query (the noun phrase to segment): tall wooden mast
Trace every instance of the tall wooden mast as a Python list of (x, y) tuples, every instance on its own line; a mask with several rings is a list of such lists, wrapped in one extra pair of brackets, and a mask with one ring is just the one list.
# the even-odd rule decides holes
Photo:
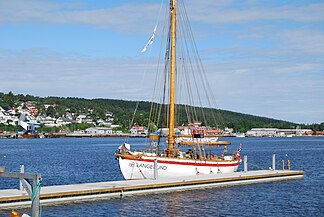
[(170, 0), (170, 4), (171, 24), (171, 51), (170, 72), (170, 89), (169, 110), (169, 125), (168, 146), (168, 152), (172, 155), (173, 151), (175, 147), (174, 127), (175, 127), (174, 121), (175, 117), (175, 87), (176, 65), (176, 0)]

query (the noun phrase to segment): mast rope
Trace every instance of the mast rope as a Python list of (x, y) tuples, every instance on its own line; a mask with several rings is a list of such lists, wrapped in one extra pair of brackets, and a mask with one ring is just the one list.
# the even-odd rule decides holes
[[(190, 68), (190, 70), (186, 69), (185, 73), (188, 74), (188, 70), (193, 74), (187, 75), (188, 89), (190, 89), (190, 86), (195, 87), (196, 92), (195, 94), (197, 97), (198, 103), (201, 108), (198, 115), (197, 107), (195, 106), (193, 93), (191, 92), (189, 95), (189, 105), (188, 108), (192, 111), (190, 112), (196, 120), (197, 116), (201, 116), (206, 125), (210, 124), (206, 115), (206, 111), (209, 110), (211, 111), (211, 122), (214, 122), (215, 127), (223, 123), (223, 121), (219, 113), (215, 108), (217, 108), (215, 97), (207, 78), (206, 72), (204, 69), (194, 38), (194, 36), (185, 7), (183, 0), (178, 0), (179, 4), (180, 19), (183, 21), (180, 30), (183, 36), (182, 46), (187, 49), (182, 49), (184, 55), (186, 53), (186, 60), (189, 62), (188, 66), (184, 65), (183, 68), (188, 67)], [(203, 108), (204, 104), (202, 101), (201, 94), (202, 92), (198, 90), (203, 88), (203, 93), (205, 94), (207, 102), (209, 108)], [(217, 114), (218, 118), (216, 118), (215, 113)], [(182, 59), (185, 59), (183, 56)], [(192, 83), (193, 85), (189, 85)]]
[[(145, 78), (148, 70), (149, 65), (150, 65), (149, 63), (151, 59), (151, 49), (152, 45), (151, 47), (150, 45), (148, 55), (146, 58), (146, 62), (144, 72), (142, 76), (141, 83), (140, 87), (143, 87)], [(133, 127), (134, 122), (138, 109), (140, 101), (137, 101), (135, 107), (132, 118), (129, 124), (128, 128), (131, 129), (132, 125)], [(156, 33), (155, 30), (156, 31), (160, 17), (161, 11), (164, 4), (164, 0), (161, 0), (161, 2), (158, 15), (156, 19), (154, 30), (154, 34)], [(129, 137), (128, 135), (124, 140), (124, 143), (128, 141)], [(149, 128), (150, 122), (149, 124), (148, 122), (148, 130)], [(153, 44), (153, 41), (152, 42)]]
[[(200, 121), (203, 126), (212, 127), (218, 127), (224, 123), (217, 109), (214, 95), (208, 80), (206, 71), (205, 71), (195, 42), (193, 33), (183, 0), (177, 0), (177, 12), (178, 16), (177, 23), (178, 28), (177, 33), (177, 57), (178, 63), (176, 67), (176, 80), (175, 113), (175, 118), (176, 126), (184, 125)], [(167, 40), (163, 43), (161, 39), (160, 47), (165, 46), (166, 50), (165, 55), (161, 53), (163, 49), (160, 50), (155, 78), (154, 86), (147, 127), (149, 132), (156, 131), (156, 126), (163, 128), (163, 126), (169, 126), (169, 121), (168, 104), (166, 101), (170, 93), (168, 89), (169, 81), (169, 70), (171, 46), (170, 43), (170, 25), (171, 19), (166, 19), (162, 32), (158, 32), (161, 36), (166, 35)], [(160, 15), (164, 0), (162, 0), (158, 18)], [(168, 7), (164, 16), (169, 16)], [(164, 58), (164, 64), (161, 63)], [(136, 107), (138, 110), (138, 103)], [(157, 25), (159, 19), (157, 19)]]
[[(165, 103), (166, 95), (166, 85), (167, 73), (166, 64), (164, 64), (164, 66), (163, 70), (159, 70), (161, 66), (162, 58), (163, 55), (164, 57), (164, 61), (165, 63), (169, 60), (169, 55), (167, 51), (164, 55), (163, 54), (162, 50), (164, 49), (161, 49), (160, 50), (157, 67), (157, 72), (155, 78), (153, 93), (151, 103), (152, 101), (151, 106), (148, 124), (148, 129), (151, 127), (149, 127), (153, 122), (157, 127), (160, 123), (160, 119), (162, 110)], [(167, 28), (168, 24), (168, 23), (164, 22), (164, 24), (161, 35), (168, 35), (169, 29)], [(169, 49), (168, 45), (168, 41), (170, 41), (170, 37), (167, 37), (166, 50), (168, 51)], [(158, 87), (159, 82), (160, 80), (164, 81), (162, 86)], [(165, 18), (168, 16), (168, 10), (166, 10), (165, 14)], [(160, 45), (161, 48), (164, 46), (162, 39)], [(159, 99), (159, 93), (162, 93)], [(169, 19), (164, 19), (164, 20), (168, 20)], [(157, 101), (153, 100), (156, 99)]]
[[(40, 190), (41, 185), (41, 181), (42, 180), (38, 179), (37, 184), (35, 189), (33, 189), (33, 192), (31, 196), (30, 197), (30, 198), (32, 202), (33, 203), (34, 203), (34, 199), (35, 201), (37, 195)], [(39, 202), (39, 216), (41, 217), (42, 215), (42, 206)]]

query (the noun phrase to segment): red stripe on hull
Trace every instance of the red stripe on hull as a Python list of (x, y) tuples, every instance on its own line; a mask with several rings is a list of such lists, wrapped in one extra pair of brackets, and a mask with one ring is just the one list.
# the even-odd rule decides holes
[[(239, 161), (238, 163), (226, 164), (219, 164), (201, 163), (196, 163), (186, 162), (170, 161), (158, 160), (158, 163), (169, 164), (185, 165), (190, 166), (202, 166), (219, 167), (224, 167), (237, 166), (239, 165)], [(136, 161), (149, 162), (154, 163), (154, 160), (146, 159), (136, 158), (138, 159), (130, 158), (121, 157), (125, 160), (132, 160)]]

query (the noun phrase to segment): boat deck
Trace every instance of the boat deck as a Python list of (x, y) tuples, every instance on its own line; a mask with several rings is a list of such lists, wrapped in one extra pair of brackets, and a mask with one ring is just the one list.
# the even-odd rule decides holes
[[(303, 177), (303, 171), (277, 170), (260, 170), (256, 171), (239, 172), (224, 174), (214, 174), (172, 178), (162, 178), (155, 180), (150, 179), (138, 180), (111, 181), (105, 182), (51, 186), (45, 186), (41, 188), (40, 198), (42, 204), (55, 204), (71, 202), (86, 201), (100, 199), (106, 199), (114, 197), (121, 197), (129, 195), (165, 192), (165, 191), (186, 190), (224, 186), (258, 183), (294, 179), (299, 179)], [(18, 206), (30, 206), (31, 202), (28, 196), (27, 192), (16, 189), (8, 189), (4, 190), (0, 190), (0, 209), (11, 209)]]

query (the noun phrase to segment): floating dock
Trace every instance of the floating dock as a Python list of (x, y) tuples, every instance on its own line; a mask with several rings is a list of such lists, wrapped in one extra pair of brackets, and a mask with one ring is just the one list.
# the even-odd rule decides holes
[[(122, 197), (130, 195), (137, 195), (151, 193), (157, 193), (171, 191), (177, 191), (216, 187), (268, 182), (295, 179), (301, 179), (303, 176), (303, 171), (279, 170), (259, 170), (257, 171), (246, 171), (224, 174), (218, 174), (200, 175), (184, 177), (170, 178), (135, 180), (116, 181), (78, 184), (51, 186), (45, 186), (41, 188), (40, 197), (40, 201), (42, 205), (51, 204), (56, 204), (72, 202), (96, 200), (97, 199), (107, 199), (115, 197)], [(0, 209), (11, 209), (16, 207), (27, 206), (31, 206), (31, 201), (26, 191), (15, 189), (9, 189), (5, 190), (0, 190)]]

